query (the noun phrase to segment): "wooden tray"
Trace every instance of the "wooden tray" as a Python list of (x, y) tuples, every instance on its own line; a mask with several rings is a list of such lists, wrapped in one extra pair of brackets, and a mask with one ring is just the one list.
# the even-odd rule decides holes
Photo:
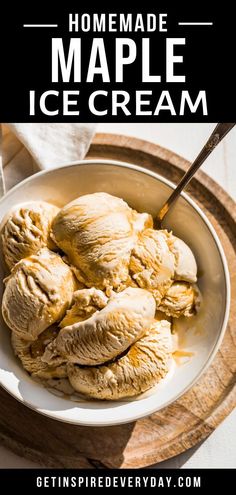
[[(188, 192), (201, 207), (215, 228), (223, 245), (228, 261), (231, 274), (232, 294), (231, 312), (226, 334), (221, 347), (213, 363), (197, 384), (178, 401), (161, 411), (134, 423), (120, 426), (95, 428), (89, 427), (79, 427), (58, 422), (35, 413), (8, 395), (4, 390), (0, 389), (0, 439), (2, 443), (17, 453), (48, 467), (142, 467), (165, 460), (180, 453), (193, 446), (208, 436), (232, 410), (236, 404), (236, 223), (236, 212), (235, 203), (215, 182), (202, 172), (199, 172), (188, 188)], [(175, 154), (156, 145), (137, 139), (109, 134), (97, 134), (87, 156), (89, 158), (117, 159), (134, 163), (155, 171), (175, 182), (179, 180), (189, 163)]]

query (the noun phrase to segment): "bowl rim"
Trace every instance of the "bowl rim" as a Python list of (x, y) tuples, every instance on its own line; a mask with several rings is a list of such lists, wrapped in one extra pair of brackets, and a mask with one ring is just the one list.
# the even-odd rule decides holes
[[(218, 338), (209, 355), (205, 365), (187, 386), (172, 399), (162, 404), (162, 406), (149, 408), (146, 412), (136, 413), (128, 418), (119, 418), (119, 420), (104, 420), (100, 419), (95, 422), (80, 420), (80, 418), (65, 418), (64, 414), (55, 416), (54, 411), (46, 409), (42, 409), (36, 406), (29, 401), (15, 395), (14, 391), (10, 390), (0, 378), (0, 383), (1, 387), (17, 400), (32, 410), (57, 421), (84, 426), (109, 426), (128, 423), (143, 418), (163, 409), (173, 403), (177, 400), (193, 387), (203, 374), (208, 368), (212, 362), (223, 340), (228, 321), (230, 309), (230, 276), (226, 257), (222, 246), (218, 236), (213, 226), (205, 214), (192, 198), (189, 197), (187, 193), (182, 192), (181, 195), (192, 207), (202, 219), (209, 231), (215, 243), (217, 249), (219, 253), (223, 268), (225, 288), (224, 315)], [(101, 164), (110, 165), (133, 170), (148, 175), (161, 182), (173, 189), (176, 187), (176, 184), (155, 172), (138, 165), (132, 163), (109, 159), (86, 159), (73, 161), (67, 164), (49, 169), (41, 170), (18, 183), (7, 192), (0, 200), (0, 207), (8, 197), (18, 189), (42, 176), (52, 174), (60, 169), (67, 169), (82, 165), (88, 165), (92, 164), (97, 165)]]

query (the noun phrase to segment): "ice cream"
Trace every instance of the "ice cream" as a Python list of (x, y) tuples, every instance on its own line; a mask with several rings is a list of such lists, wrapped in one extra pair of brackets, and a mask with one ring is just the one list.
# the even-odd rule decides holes
[(81, 367), (72, 363), (68, 364), (68, 375), (71, 385), (75, 390), (88, 396), (97, 399), (116, 400), (121, 398), (134, 396), (146, 391), (160, 381), (167, 373), (169, 369), (169, 362), (171, 358), (171, 340), (170, 323), (164, 320), (153, 323), (148, 332), (132, 345), (126, 354), (115, 361), (111, 363), (97, 367)]
[(159, 231), (152, 229), (145, 229), (140, 235), (131, 253), (130, 266), (129, 266), (131, 277), (137, 284), (140, 287), (150, 291), (156, 299), (157, 304), (159, 303), (171, 284), (174, 277), (175, 265), (175, 258), (169, 247), (169, 243), (171, 239), (171, 234), (164, 230), (163, 231)]
[(43, 248), (37, 255), (33, 255), (20, 261), (13, 269), (10, 275), (5, 281), (6, 287), (3, 295), (2, 306), (2, 311), (3, 317), (7, 325), (20, 337), (26, 340), (35, 340), (39, 334), (56, 321), (60, 321), (64, 316), (66, 311), (71, 303), (75, 285), (74, 277), (70, 268), (66, 265), (58, 254), (54, 253), (46, 248)]
[(67, 370), (66, 365), (52, 366), (48, 366), (41, 358), (47, 345), (56, 338), (59, 330), (56, 325), (52, 325), (41, 333), (36, 340), (32, 342), (21, 338), (14, 332), (12, 332), (11, 340), (13, 349), (16, 355), (20, 359), (25, 370), (29, 372), (33, 377), (37, 377), (43, 379), (59, 378), (63, 378), (67, 377)]
[[(99, 365), (114, 358), (122, 353), (148, 330), (154, 319), (156, 306), (154, 299), (150, 293), (142, 289), (129, 288), (121, 292), (112, 296), (105, 307), (88, 318), (84, 320), (62, 328), (55, 340), (48, 346), (43, 357), (44, 361), (51, 365), (60, 362), (60, 356), (63, 361), (77, 363), (84, 365)], [(65, 318), (70, 319), (70, 314), (74, 317), (74, 308), (72, 307)], [(78, 297), (76, 303), (78, 308)]]
[(175, 257), (175, 268), (174, 279), (179, 281), (181, 280), (192, 283), (196, 283), (197, 279), (197, 266), (195, 258), (191, 250), (187, 244), (182, 240), (172, 235), (172, 242), (170, 248)]
[(197, 288), (189, 283), (179, 281), (181, 282), (175, 282), (170, 286), (158, 307), (159, 310), (163, 312), (167, 315), (177, 318), (181, 316), (185, 316), (190, 317), (195, 313), (199, 303), (199, 292)]
[[(35, 378), (45, 385), (61, 390), (77, 391), (93, 398), (111, 400), (140, 394), (159, 382), (168, 372), (172, 353), (171, 326), (175, 318), (192, 316), (199, 307), (200, 298), (197, 286), (197, 265), (194, 255), (188, 245), (167, 230), (154, 230), (152, 217), (148, 214), (136, 212), (122, 199), (101, 192), (83, 196), (64, 206), (60, 211), (54, 206), (42, 202), (28, 203), (15, 208), (6, 222), (2, 234), (3, 253), (7, 264), (12, 270), (10, 276), (5, 279), (6, 285), (2, 303), (3, 318), (12, 332), (12, 345), (24, 368)], [(57, 254), (50, 249), (57, 249)]]
[(10, 269), (20, 260), (38, 252), (41, 248), (45, 247), (54, 250), (56, 247), (50, 236), (50, 230), (52, 221), (58, 212), (59, 210), (56, 206), (42, 201), (36, 201), (34, 202), (27, 202), (13, 209), (8, 215), (2, 231), (2, 248), (5, 261)]
[(107, 305), (108, 299), (103, 291), (93, 288), (89, 289), (77, 290), (73, 295), (72, 305), (70, 309), (66, 313), (65, 317), (63, 319), (60, 323), (60, 329), (74, 324), (89, 318), (96, 312), (102, 309)]
[[(191, 316), (194, 312), (197, 294), (195, 289), (190, 283), (196, 282), (197, 278), (197, 265), (193, 254), (190, 248), (181, 240), (166, 230), (156, 230), (149, 228), (140, 233), (137, 241), (131, 252), (130, 263), (130, 271), (131, 279), (140, 287), (144, 288), (152, 293), (156, 301), (158, 309), (165, 312), (167, 315), (176, 317), (183, 316)], [(177, 281), (186, 282), (188, 283), (177, 283)]]
[(67, 254), (69, 262), (75, 267), (78, 279), (88, 287), (95, 287), (99, 289), (118, 288), (128, 279), (130, 254), (135, 242), (138, 230), (153, 224), (150, 214), (141, 215), (133, 210), (121, 199), (105, 193), (95, 193), (80, 197), (62, 208), (54, 220), (52, 227), (52, 238), (59, 247)]

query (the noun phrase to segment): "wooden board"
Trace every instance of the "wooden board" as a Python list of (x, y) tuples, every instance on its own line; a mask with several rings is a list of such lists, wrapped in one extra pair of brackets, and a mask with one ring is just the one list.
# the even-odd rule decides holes
[[(199, 204), (215, 228), (223, 245), (228, 261), (231, 274), (232, 298), (230, 317), (225, 337), (217, 356), (208, 370), (193, 388), (173, 404), (151, 416), (131, 424), (112, 427), (91, 428), (64, 424), (42, 416), (32, 411), (14, 399), (0, 388), (0, 441), (15, 452), (48, 467), (142, 467), (162, 461), (176, 455), (193, 446), (208, 436), (232, 410), (236, 404), (236, 223), (236, 210), (234, 201), (211, 179), (200, 171), (188, 187), (188, 192)], [(176, 183), (190, 164), (180, 157), (169, 151), (148, 142), (128, 137), (109, 134), (97, 134), (87, 156), (89, 158), (97, 158), (116, 159), (134, 163), (155, 171)]]

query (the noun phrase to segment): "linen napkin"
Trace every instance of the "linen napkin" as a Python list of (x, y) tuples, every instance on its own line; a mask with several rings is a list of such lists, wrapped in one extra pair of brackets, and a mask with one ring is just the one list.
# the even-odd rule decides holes
[(2, 125), (2, 141), (1, 152), (4, 172), (4, 176), (7, 190), (18, 182), (39, 170), (53, 168), (67, 164), (84, 158), (86, 154), (95, 131), (96, 126), (92, 124), (72, 123), (18, 123), (12, 124)]

